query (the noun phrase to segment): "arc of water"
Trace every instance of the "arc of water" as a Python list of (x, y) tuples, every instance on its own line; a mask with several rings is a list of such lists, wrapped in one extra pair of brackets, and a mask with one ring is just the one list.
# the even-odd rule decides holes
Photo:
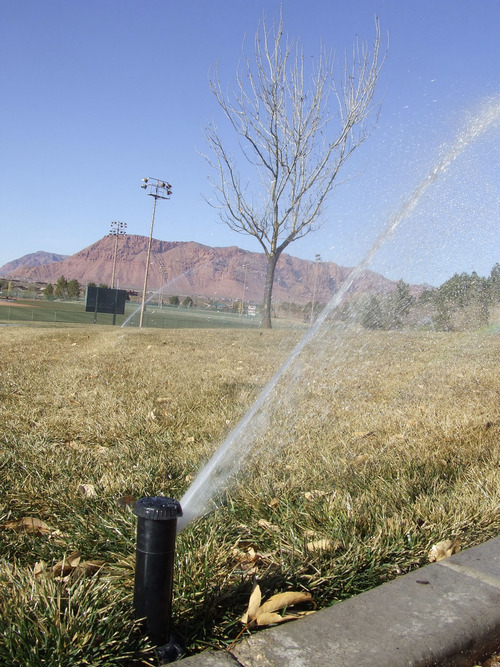
[[(338, 291), (322, 311), (315, 323), (301, 340), (280, 368), (265, 386), (252, 406), (223, 442), (219, 448), (199, 473), (180, 501), (184, 516), (178, 521), (178, 531), (182, 530), (190, 521), (200, 516), (204, 511), (210, 499), (222, 486), (235, 469), (236, 465), (228, 466), (226, 459), (233, 460), (237, 452), (237, 467), (241, 466), (251, 450), (249, 442), (267, 422), (265, 416), (258, 414), (270, 397), (279, 380), (290, 368), (299, 355), (315, 336), (332, 311), (338, 306), (354, 282), (367, 268), (386, 239), (394, 233), (400, 223), (413, 212), (423, 194), (438, 177), (443, 174), (468, 145), (480, 136), (500, 119), (500, 100), (489, 105), (477, 118), (473, 119), (435, 166), (404, 202), (395, 215), (391, 217), (366, 255), (359, 265), (353, 269)], [(212, 479), (223, 462), (225, 470), (223, 474), (217, 474), (216, 482)], [(245, 436), (246, 447), (241, 447), (239, 440)]]

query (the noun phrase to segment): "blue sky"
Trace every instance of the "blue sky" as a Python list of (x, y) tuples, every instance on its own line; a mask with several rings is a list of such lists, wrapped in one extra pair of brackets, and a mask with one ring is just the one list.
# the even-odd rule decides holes
[[(311, 260), (319, 253), (323, 259), (350, 267), (362, 260), (389, 219), (430, 171), (470, 117), (487, 101), (500, 108), (500, 0), (282, 0), (185, 0), (174, 2), (167, 0), (0, 0), (0, 265), (38, 249), (72, 255), (107, 234), (112, 220), (127, 222), (129, 233), (149, 235), (152, 201), (139, 186), (143, 175), (165, 179), (173, 185), (172, 200), (158, 203), (154, 237), (165, 240), (194, 241), (213, 246), (236, 246), (260, 252), (256, 240), (229, 231), (203, 199), (211, 195), (208, 166), (198, 152), (206, 150), (202, 132), (213, 117), (221, 128), (224, 122), (207, 82), (210, 69), (218, 63), (222, 82), (232, 83), (246, 34), (248, 49), (264, 12), (269, 23), (282, 9), (287, 34), (300, 40), (305, 56), (317, 56), (321, 43), (341, 56), (357, 36), (370, 43), (374, 35), (374, 15), (379, 17), (384, 42), (389, 33), (389, 53), (379, 81), (380, 118), (376, 131), (348, 162), (342, 175), (347, 181), (337, 188), (324, 213), (322, 229), (288, 248), (291, 254)], [(456, 272), (474, 270), (485, 276), (500, 258), (500, 214), (499, 205), (500, 131), (498, 123), (467, 148), (446, 173), (428, 189), (411, 217), (402, 221), (394, 237), (378, 252), (372, 267), (392, 279), (439, 284)]]

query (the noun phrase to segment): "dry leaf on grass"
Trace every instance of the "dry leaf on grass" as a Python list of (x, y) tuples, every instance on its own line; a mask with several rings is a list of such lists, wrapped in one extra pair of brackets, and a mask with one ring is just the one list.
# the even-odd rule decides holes
[(90, 483), (85, 483), (87, 484), (80, 484), (78, 487), (79, 492), (84, 496), (88, 498), (95, 498), (97, 497), (97, 493), (94, 485)]
[(274, 595), (261, 605), (261, 590), (257, 584), (250, 597), (248, 608), (244, 615), (242, 616), (241, 621), (247, 628), (256, 625), (261, 626), (279, 624), (290, 620), (294, 620), (308, 614), (313, 613), (312, 611), (304, 612), (296, 612), (292, 614), (282, 615), (275, 612), (304, 603), (312, 603), (314, 607), (316, 606), (310, 593), (291, 591)]
[(128, 494), (118, 498), (116, 502), (119, 507), (124, 508), (129, 508), (134, 506), (137, 501), (137, 498), (132, 495)]
[(275, 524), (271, 524), (270, 522), (264, 519), (260, 519), (258, 522), (258, 525), (263, 528), (272, 532), (279, 532), (279, 526)]
[(327, 539), (321, 539), (311, 542), (307, 543), (306, 547), (309, 552), (324, 551), (334, 549), (338, 547), (338, 542), (333, 540)]
[(38, 577), (43, 574), (49, 575), (53, 576), (56, 581), (67, 581), (71, 577), (94, 574), (104, 567), (104, 561), (100, 560), (92, 560), (82, 561), (81, 555), (78, 551), (74, 551), (49, 568), (44, 561), (37, 562), (34, 567), (34, 575)]
[(54, 577), (63, 577), (70, 573), (79, 566), (81, 560), (81, 556), (79, 552), (75, 551), (70, 554), (54, 565), (50, 570)]
[(3, 527), (8, 530), (13, 530), (17, 532), (31, 532), (37, 535), (46, 535), (50, 537), (56, 537), (61, 536), (61, 532), (48, 526), (44, 521), (35, 517), (22, 517), (22, 518), (5, 523)]
[(272, 597), (259, 607), (258, 613), (268, 613), (306, 602), (312, 602), (312, 594), (305, 592), (297, 592), (291, 591), (273, 595)]
[(288, 615), (282, 616), (278, 613), (274, 612), (265, 612), (258, 615), (255, 620), (258, 626), (265, 626), (278, 624), (292, 620), (295, 620), (301, 616), (299, 615)]
[(17, 532), (21, 532), (25, 531), (29, 532), (33, 532), (37, 534), (49, 534), (52, 529), (43, 521), (35, 517), (22, 517), (22, 518), (4, 523), (4, 529), (13, 530)]
[(461, 550), (460, 542), (458, 538), (454, 540), (445, 540), (438, 543), (433, 546), (430, 551), (428, 558), (430, 562), (437, 562), (447, 558)]
[(33, 569), (33, 575), (34, 573), (35, 577), (40, 575), (46, 571), (47, 567), (47, 566), (44, 560), (36, 562)]
[(245, 552), (235, 547), (232, 551), (232, 555), (237, 564), (237, 568), (243, 571), (247, 574), (257, 574), (259, 567), (265, 564), (269, 564), (269, 557), (268, 555), (257, 553), (253, 547), (251, 547)]
[(259, 608), (261, 603), (261, 591), (260, 586), (257, 585), (254, 589), (250, 597), (249, 604), (247, 610), (241, 619), (241, 622), (246, 625), (256, 617)]
[(317, 490), (312, 490), (314, 491), (309, 491), (304, 493), (304, 496), (306, 500), (311, 501), (325, 496), (329, 494), (325, 491)]

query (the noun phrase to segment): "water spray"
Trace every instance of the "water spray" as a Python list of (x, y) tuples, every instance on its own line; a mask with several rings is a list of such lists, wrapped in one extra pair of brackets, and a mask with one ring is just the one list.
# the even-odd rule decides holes
[(467, 147), (489, 129), (500, 124), (500, 99), (490, 100), (476, 118), (472, 118), (453, 143), (436, 162), (434, 166), (389, 220), (364, 258), (350, 273), (338, 291), (320, 313), (316, 321), (273, 377), (269, 381), (246, 414), (230, 433), (213, 456), (201, 470), (181, 500), (184, 511), (184, 517), (179, 523), (179, 532), (192, 521), (205, 513), (209, 502), (235, 472), (244, 464), (245, 460), (253, 450), (252, 446), (255, 439), (269, 425), (268, 415), (271, 410), (275, 387), (309, 343), (315, 338), (330, 314), (339, 306), (354, 282), (367, 270), (375, 256), (388, 238), (392, 236), (402, 221), (412, 213), (427, 190), (450, 166)]
[(156, 651), (161, 665), (168, 663), (180, 658), (182, 651), (171, 631), (171, 621), (173, 578), (177, 519), (182, 516), (182, 510), (178, 501), (164, 497), (146, 497), (137, 501), (134, 507), (134, 514), (138, 517), (135, 580), (134, 589), (134, 603), (135, 617), (143, 620), (144, 628), (151, 641), (157, 646)]

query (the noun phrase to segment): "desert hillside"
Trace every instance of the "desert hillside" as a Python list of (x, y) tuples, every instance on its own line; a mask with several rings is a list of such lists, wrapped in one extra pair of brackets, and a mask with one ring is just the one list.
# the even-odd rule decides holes
[[(166, 291), (174, 294), (226, 299), (240, 299), (244, 290), (246, 300), (258, 302), (263, 298), (266, 264), (266, 259), (263, 253), (245, 251), (235, 246), (214, 248), (194, 242), (170, 242), (153, 239), (148, 285), (149, 290), (159, 289), (163, 285), (167, 285)], [(3, 275), (54, 284), (62, 274), (69, 280), (76, 279), (84, 285), (89, 282), (111, 284), (115, 241), (113, 237), (106, 236), (90, 246), (65, 259), (44, 263), (34, 261), (30, 264), (29, 255), (6, 265), (0, 270)], [(314, 262), (283, 254), (278, 263), (273, 294), (275, 301), (306, 303), (314, 299), (321, 302), (327, 302), (349, 274), (350, 269), (331, 262)], [(115, 285), (125, 289), (142, 290), (147, 256), (148, 237), (128, 235), (118, 239), (116, 262)], [(388, 292), (393, 289), (394, 283), (375, 273), (369, 272), (356, 283), (356, 291)]]

